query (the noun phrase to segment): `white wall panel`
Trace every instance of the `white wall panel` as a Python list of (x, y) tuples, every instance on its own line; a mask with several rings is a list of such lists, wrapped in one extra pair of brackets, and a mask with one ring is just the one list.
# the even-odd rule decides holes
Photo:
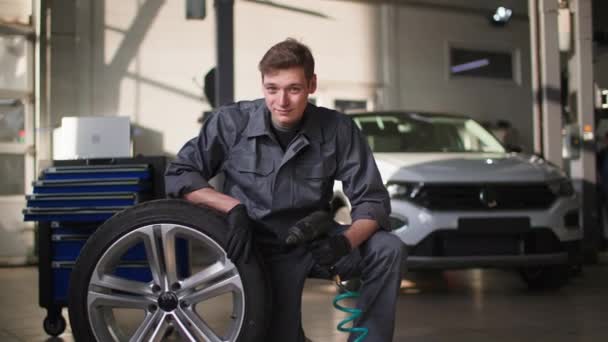
[[(183, 1), (151, 0), (126, 1), (122, 0), (106, 0), (104, 5), (97, 4), (92, 8), (94, 21), (90, 22), (93, 40), (90, 45), (93, 67), (82, 66), (93, 70), (93, 115), (127, 115), (140, 129), (142, 141), (155, 141), (150, 145), (167, 153), (176, 153), (186, 139), (196, 134), (200, 126), (196, 121), (203, 111), (209, 109), (200, 87), (205, 73), (215, 65), (215, 15), (212, 1), (207, 1), (207, 16), (204, 20), (186, 21)], [(319, 0), (298, 1), (294, 0), (282, 0), (284, 4), (322, 12), (331, 18), (323, 18), (243, 1), (235, 1), (235, 100), (261, 98), (260, 77), (257, 65), (263, 54), (271, 45), (288, 37), (299, 39), (311, 47), (316, 58), (320, 89), (315, 96), (327, 105), (333, 104), (334, 98), (370, 98), (374, 96), (377, 79), (376, 41), (378, 6)], [(136, 142), (136, 152), (154, 153), (145, 144)]]
[[(487, 17), (446, 10), (400, 6), (398, 10), (396, 43), (399, 48), (398, 55), (400, 95), (400, 107), (406, 109), (458, 113), (470, 115), (482, 121), (495, 121), (501, 119), (510, 121), (519, 134), (521, 142), (529, 152), (531, 145), (531, 106), (529, 32), (528, 22), (524, 20), (512, 20), (507, 26), (498, 28), (490, 25)], [(475, 49), (512, 51), (514, 60), (518, 65), (517, 82), (474, 78), (451, 78), (449, 74), (449, 44)]]

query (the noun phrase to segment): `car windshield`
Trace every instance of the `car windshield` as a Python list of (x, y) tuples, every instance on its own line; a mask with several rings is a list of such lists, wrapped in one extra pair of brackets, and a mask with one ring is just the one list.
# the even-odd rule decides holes
[(373, 152), (497, 152), (502, 153), (506, 151), (499, 141), (489, 132), (474, 120), (464, 117), (454, 117), (443, 115), (435, 115), (408, 113), (383, 113), (381, 114), (370, 114), (356, 115), (352, 118), (366, 137)]

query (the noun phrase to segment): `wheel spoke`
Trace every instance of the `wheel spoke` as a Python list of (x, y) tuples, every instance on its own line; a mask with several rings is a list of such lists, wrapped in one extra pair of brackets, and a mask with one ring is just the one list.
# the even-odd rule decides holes
[(188, 327), (187, 323), (183, 322), (181, 318), (179, 316), (175, 315), (174, 316), (174, 325), (177, 329), (182, 338), (188, 341), (195, 342), (200, 341), (200, 339), (197, 339), (193, 334)]
[(159, 342), (163, 339), (166, 332), (169, 327), (169, 324), (166, 319), (167, 318), (169, 314), (165, 313), (162, 313), (159, 318), (160, 320), (158, 324), (150, 336), (148, 341), (155, 342)]
[(120, 291), (135, 295), (145, 296), (153, 294), (151, 289), (147, 283), (140, 282), (126, 279), (111, 275), (106, 274), (100, 275), (96, 272), (93, 272), (90, 284), (100, 287), (105, 290)]
[(144, 238), (144, 243), (146, 255), (151, 272), (154, 282), (160, 286), (163, 290), (167, 290), (167, 286), (165, 276), (164, 262), (161, 248), (158, 243), (155, 232), (158, 226), (153, 226), (153, 227), (146, 229), (142, 231)]
[(178, 281), (177, 274), (176, 246), (176, 242), (175, 233), (178, 228), (172, 225), (162, 225), (161, 234), (161, 238), (162, 248), (164, 255), (164, 263), (167, 280), (169, 285), (176, 283)]
[(219, 261), (218, 261), (200, 271), (188, 278), (184, 279), (182, 285), (182, 289), (187, 290), (193, 290), (198, 287), (212, 280), (222, 276), (231, 273), (236, 272), (236, 268), (232, 262), (229, 262), (225, 264)]
[(126, 308), (139, 309), (147, 309), (148, 305), (152, 304), (155, 302), (148, 298), (142, 296), (138, 296), (121, 294), (108, 294), (90, 290), (88, 293), (88, 299), (89, 305), (96, 307)]
[(184, 300), (191, 304), (200, 302), (219, 295), (241, 289), (242, 287), (239, 275), (233, 275), (225, 279), (216, 283), (210, 285), (185, 296), (184, 295)]
[(158, 320), (162, 318), (163, 314), (160, 310), (155, 311), (157, 312), (151, 313), (146, 313), (144, 319), (135, 332), (128, 341), (131, 342), (142, 342), (147, 341), (146, 337), (154, 328), (158, 324)]
[(198, 340), (203, 340), (211, 342), (223, 342), (212, 330), (196, 313), (189, 309), (185, 309), (179, 308), (176, 313), (176, 314), (182, 322), (186, 322), (187, 326), (193, 331)]

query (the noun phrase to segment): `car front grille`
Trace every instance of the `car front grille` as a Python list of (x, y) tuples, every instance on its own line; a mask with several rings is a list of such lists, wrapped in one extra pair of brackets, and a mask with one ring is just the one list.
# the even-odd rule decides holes
[(416, 204), (432, 210), (471, 210), (523, 210), (546, 209), (552, 205), (556, 199), (556, 195), (553, 194), (546, 184), (452, 184), (425, 184), (412, 200)]

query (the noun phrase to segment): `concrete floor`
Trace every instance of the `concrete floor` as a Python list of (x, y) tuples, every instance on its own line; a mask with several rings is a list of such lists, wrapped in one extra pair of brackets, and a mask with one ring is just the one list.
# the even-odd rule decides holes
[[(439, 273), (410, 273), (403, 282), (398, 308), (395, 341), (448, 341), (452, 342), (495, 341), (605, 341), (608, 330), (608, 255), (602, 255), (599, 264), (585, 267), (581, 275), (574, 278), (567, 286), (556, 292), (530, 293), (513, 273), (495, 270), (454, 271)], [(0, 268), (0, 305), (0, 342), (23, 341), (31, 342), (46, 341), (74, 341), (68, 329), (60, 338), (52, 339), (45, 335), (41, 325), (46, 312), (38, 307), (37, 270), (34, 266), (21, 268)], [(309, 280), (304, 295), (304, 326), (308, 336), (315, 342), (334, 342), (347, 340), (345, 335), (336, 331), (335, 324), (345, 316), (332, 308), (331, 301), (336, 292), (334, 287), (329, 281)]]

